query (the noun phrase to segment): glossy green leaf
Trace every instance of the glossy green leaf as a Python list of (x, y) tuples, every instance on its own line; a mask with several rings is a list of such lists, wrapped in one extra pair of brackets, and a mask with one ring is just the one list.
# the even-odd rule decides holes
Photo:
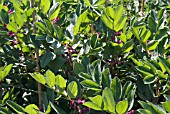
[(124, 46), (123, 44), (122, 51), (126, 53), (131, 51), (132, 50), (134, 45), (134, 41), (132, 40), (128, 41)]
[(8, 30), (16, 33), (18, 31), (18, 27), (16, 23), (14, 22), (9, 22), (11, 23), (7, 24), (7, 28)]
[(91, 80), (92, 78), (90, 75), (82, 72), (80, 74), (79, 72), (79, 77), (84, 78), (82, 79), (87, 79)]
[(67, 89), (68, 97), (71, 98), (76, 98), (78, 93), (78, 86), (76, 82), (74, 81), (72, 81), (72, 82), (68, 84)]
[(116, 112), (119, 114), (123, 114), (127, 111), (128, 107), (128, 100), (122, 100), (124, 101), (119, 101), (116, 105)]
[(92, 102), (86, 102), (82, 105), (92, 108), (90, 109), (99, 110), (103, 110), (99, 107), (97, 107), (99, 106)]
[(143, 81), (144, 81), (144, 84), (150, 84), (155, 82), (156, 81), (156, 77), (153, 75), (149, 75), (145, 77)]
[[(121, 28), (122, 30), (124, 26), (125, 26), (127, 18), (126, 16), (121, 16), (120, 20), (116, 23), (116, 21), (114, 21), (114, 30), (117, 32), (121, 30)], [(117, 17), (117, 16), (116, 15), (116, 17)]]
[(164, 58), (160, 56), (159, 56), (158, 60), (162, 63), (164, 67), (169, 74), (170, 76), (170, 63)]
[(74, 71), (75, 75), (77, 75), (81, 72), (84, 72), (84, 66), (80, 63), (79, 63), (76, 61), (74, 61), (73, 66)]
[(58, 114), (67, 114), (64, 110), (50, 102), (50, 104), (54, 111)]
[(16, 113), (25, 113), (25, 109), (21, 106), (10, 100), (7, 100), (6, 102), (8, 106), (12, 108)]
[(46, 81), (44, 76), (38, 73), (30, 73), (30, 76), (36, 80), (38, 82), (44, 85), (45, 85)]
[(19, 26), (20, 29), (24, 24), (24, 18), (19, 11), (16, 11), (14, 14), (14, 18), (16, 22)]
[(86, 106), (95, 110), (102, 110), (103, 107), (102, 96), (98, 95), (94, 97), (89, 97), (89, 99), (93, 102), (86, 102), (82, 105)]
[(97, 40), (98, 40), (98, 36), (99, 35), (95, 34), (91, 37), (90, 42), (91, 42), (91, 46), (93, 49), (96, 48)]
[(108, 87), (110, 87), (111, 79), (110, 70), (108, 68), (106, 69), (102, 72), (102, 82), (103, 88)]
[(12, 113), (9, 109), (2, 107), (0, 107), (0, 114), (12, 114)]
[(112, 19), (110, 19), (104, 14), (101, 15), (101, 20), (102, 20), (104, 24), (112, 30), (113, 30), (113, 22), (110, 20)]
[(110, 87), (111, 90), (113, 94), (115, 102), (118, 102), (120, 100), (122, 93), (122, 86), (120, 82), (119, 78), (115, 77), (112, 81)]
[(0, 13), (0, 20), (4, 23), (9, 23), (9, 17), (8, 12), (3, 9), (2, 10), (0, 9), (1, 10)]
[(46, 82), (49, 87), (53, 87), (55, 84), (55, 75), (52, 71), (48, 70), (47, 70), (45, 74)]
[(101, 5), (105, 3), (107, 1), (105, 0), (97, 0), (94, 5)]
[(91, 6), (91, 4), (89, 0), (84, 0), (85, 5), (90, 6)]
[(159, 43), (158, 41), (153, 40), (151, 41), (147, 44), (147, 49), (150, 50), (155, 50), (157, 47)]
[(60, 11), (60, 6), (58, 2), (54, 4), (53, 5), (50, 9), (49, 12), (49, 19), (52, 20), (56, 18), (56, 16), (57, 18)]
[(78, 32), (81, 24), (86, 18), (88, 13), (88, 10), (85, 11), (78, 17), (76, 25), (74, 28), (74, 34), (75, 36)]
[(159, 77), (162, 78), (167, 79), (168, 77), (168, 75), (164, 74), (162, 71), (158, 70), (156, 71)]
[(34, 104), (29, 104), (29, 105), (25, 107), (25, 111), (29, 114), (37, 114), (37, 111), (40, 109)]
[(149, 28), (150, 28), (152, 32), (156, 32), (157, 28), (156, 30), (157, 24), (158, 23), (156, 23), (154, 18), (150, 16), (148, 19)]
[(61, 75), (57, 75), (55, 81), (55, 83), (57, 87), (61, 92), (65, 90), (66, 86), (66, 81)]
[(41, 30), (44, 31), (46, 31), (46, 27), (45, 26), (42, 22), (36, 22), (37, 27)]
[(5, 67), (1, 69), (0, 70), (0, 81), (2, 81), (9, 73), (13, 65), (11, 64), (10, 64)]
[(165, 101), (167, 102), (162, 103), (163, 106), (168, 113), (170, 113), (170, 101)]
[(46, 14), (50, 7), (50, 2), (51, 4), (50, 0), (41, 0), (40, 4), (40, 8), (41, 8), (43, 14)]
[(103, 91), (102, 94), (103, 99), (104, 103), (104, 105), (107, 106), (103, 108), (105, 108), (110, 112), (115, 113), (115, 102), (112, 92), (109, 88), (106, 87)]
[(137, 69), (137, 70), (145, 75), (154, 75), (149, 68), (143, 66), (139, 66), (135, 68)]
[(137, 112), (138, 110), (139, 114), (154, 114), (148, 110), (144, 109), (138, 109)]
[(41, 67), (43, 68), (48, 65), (48, 63), (52, 60), (54, 55), (53, 54), (52, 52), (48, 52), (44, 54), (41, 59), (40, 62)]
[(84, 80), (81, 82), (82, 86), (83, 86), (87, 88), (96, 90), (97, 88), (97, 90), (100, 89), (99, 85), (95, 82), (91, 80), (87, 79), (85, 80)]

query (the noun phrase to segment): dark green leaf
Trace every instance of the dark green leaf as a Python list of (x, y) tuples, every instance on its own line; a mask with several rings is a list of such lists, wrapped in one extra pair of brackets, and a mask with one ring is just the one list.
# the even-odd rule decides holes
[(48, 63), (52, 60), (54, 55), (53, 54), (52, 52), (48, 52), (44, 54), (41, 59), (40, 62), (41, 67), (43, 68), (48, 65)]
[(111, 79), (110, 70), (108, 68), (106, 69), (102, 72), (102, 82), (103, 88), (108, 87), (110, 87)]
[(110, 88), (112, 91), (114, 98), (115, 102), (118, 102), (120, 100), (122, 93), (122, 86), (119, 79), (116, 77), (112, 80), (110, 87)]
[(21, 106), (10, 100), (7, 100), (6, 102), (8, 106), (9, 106), (17, 113), (25, 113), (25, 109)]

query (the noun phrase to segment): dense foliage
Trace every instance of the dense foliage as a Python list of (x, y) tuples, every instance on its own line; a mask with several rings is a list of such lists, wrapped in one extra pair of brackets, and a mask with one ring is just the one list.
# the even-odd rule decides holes
[(132, 114), (136, 113), (145, 114), (163, 114), (170, 113), (170, 0), (34, 0), (1, 0), (0, 3), (0, 114), (24, 113), (35, 114), (110, 114)]

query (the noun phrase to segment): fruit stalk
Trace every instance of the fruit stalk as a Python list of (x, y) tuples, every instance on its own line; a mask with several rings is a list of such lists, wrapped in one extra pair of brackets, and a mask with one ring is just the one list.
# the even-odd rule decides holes
[[(42, 94), (41, 96), (42, 90), (41, 85), (42, 84), (38, 83), (38, 98), (39, 110), (42, 110), (42, 100), (41, 102), (42, 98)], [(39, 57), (39, 49), (37, 48), (35, 48), (36, 63), (36, 72), (39, 73), (40, 73)], [(35, 10), (32, 14), (33, 22), (33, 33), (36, 34), (36, 25), (35, 24), (36, 20), (35, 15)], [(30, 7), (32, 7), (33, 9), (35, 2), (35, 0), (31, 0), (30, 3)]]

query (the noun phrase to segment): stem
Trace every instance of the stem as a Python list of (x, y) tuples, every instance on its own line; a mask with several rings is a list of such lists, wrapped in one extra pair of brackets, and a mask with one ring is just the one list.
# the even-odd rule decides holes
[[(39, 110), (42, 110), (42, 94), (41, 96), (42, 90), (41, 85), (42, 84), (38, 83), (38, 98)], [(36, 72), (39, 73), (40, 73), (39, 57), (39, 49), (37, 48), (35, 49), (36, 61)], [(32, 15), (33, 21), (33, 33), (36, 34), (36, 25), (35, 24), (36, 20), (35, 15), (35, 10)], [(30, 6), (33, 7), (34, 7), (34, 5), (35, 1), (33, 0), (30, 1)]]
[(70, 66), (71, 66), (73, 71), (72, 72), (72, 76), (74, 76), (74, 67), (73, 69), (74, 65), (73, 67), (73, 62), (70, 50), (69, 49), (69, 45), (70, 44), (66, 43), (66, 48), (68, 51), (69, 56), (69, 60)]
[(155, 102), (158, 103), (160, 93), (159, 88), (159, 82), (160, 78), (157, 78), (156, 85), (156, 97)]
[(91, 27), (91, 33), (93, 36), (94, 32), (94, 24), (92, 24)]
[(144, 16), (144, 10), (145, 0), (142, 0), (142, 16)]

